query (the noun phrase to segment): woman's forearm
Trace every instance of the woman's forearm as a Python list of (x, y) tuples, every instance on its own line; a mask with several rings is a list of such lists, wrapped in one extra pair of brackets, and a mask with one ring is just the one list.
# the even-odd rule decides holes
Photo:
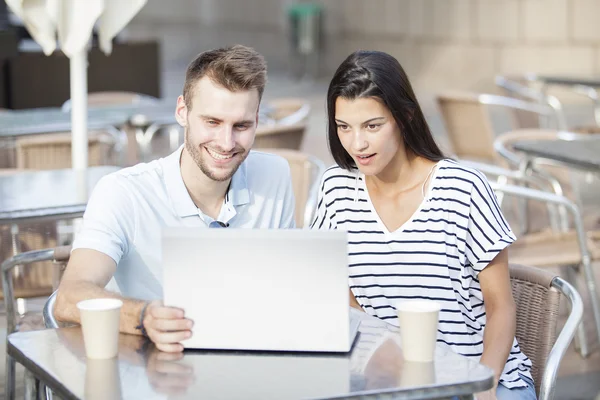
[(483, 354), (480, 360), (481, 363), (493, 369), (497, 383), (503, 371), (512, 347), (516, 328), (515, 309), (510, 307), (493, 311), (487, 310), (486, 324), (483, 343), (484, 347)]

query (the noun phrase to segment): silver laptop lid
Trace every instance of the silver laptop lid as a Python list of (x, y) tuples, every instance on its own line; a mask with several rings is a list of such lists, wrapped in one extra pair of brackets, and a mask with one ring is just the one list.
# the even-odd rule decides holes
[(342, 352), (350, 350), (352, 336), (349, 330), (349, 315), (347, 237), (344, 231), (277, 230), (170, 228), (163, 230), (162, 252), (164, 275), (164, 304), (183, 308), (188, 318), (194, 320), (193, 337), (183, 343), (186, 348), (257, 350), (321, 351)]

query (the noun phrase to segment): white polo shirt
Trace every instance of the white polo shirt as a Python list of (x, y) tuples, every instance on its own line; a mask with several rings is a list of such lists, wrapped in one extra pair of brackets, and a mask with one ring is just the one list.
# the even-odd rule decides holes
[(113, 280), (106, 288), (117, 291), (128, 297), (147, 300), (162, 298), (161, 232), (163, 228), (181, 226), (207, 228), (220, 227), (218, 221), (235, 228), (294, 228), (294, 199), (289, 164), (282, 157), (266, 153), (251, 151), (234, 175), (217, 221), (202, 213), (192, 200), (183, 182), (180, 167), (182, 147), (168, 157), (124, 169), (102, 178), (94, 189), (83, 218), (83, 225), (74, 242), (73, 249), (85, 248), (99, 251), (111, 257), (118, 264)]

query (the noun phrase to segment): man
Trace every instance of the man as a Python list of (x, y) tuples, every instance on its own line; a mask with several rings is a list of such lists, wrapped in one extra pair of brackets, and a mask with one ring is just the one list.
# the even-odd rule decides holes
[[(269, 228), (294, 228), (294, 203), (289, 166), (283, 158), (268, 154), (249, 152), (255, 138), (259, 106), (266, 81), (266, 65), (263, 57), (250, 48), (238, 46), (201, 53), (188, 67), (182, 96), (177, 99), (176, 118), (185, 131), (184, 146), (166, 158), (124, 169), (101, 180), (93, 192), (84, 216), (83, 228), (75, 240), (70, 260), (59, 288), (54, 311), (58, 320), (79, 323), (78, 302), (85, 299), (107, 297), (123, 299), (120, 328), (123, 333), (147, 335), (160, 351), (177, 352), (184, 350), (181, 341), (191, 336), (192, 321), (185, 318), (184, 310), (163, 306), (162, 301), (161, 230), (166, 226)], [(111, 278), (121, 294), (105, 289)]]

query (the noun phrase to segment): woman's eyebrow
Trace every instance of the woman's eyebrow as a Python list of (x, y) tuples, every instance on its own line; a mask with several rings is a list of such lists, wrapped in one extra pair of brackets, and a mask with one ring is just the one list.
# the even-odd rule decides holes
[[(372, 118), (362, 123), (363, 125), (372, 122), (377, 121), (375, 120), (385, 119), (385, 117), (381, 116), (382, 117), (378, 117)], [(336, 122), (348, 125), (350, 125), (342, 120), (336, 118), (335, 120)]]

